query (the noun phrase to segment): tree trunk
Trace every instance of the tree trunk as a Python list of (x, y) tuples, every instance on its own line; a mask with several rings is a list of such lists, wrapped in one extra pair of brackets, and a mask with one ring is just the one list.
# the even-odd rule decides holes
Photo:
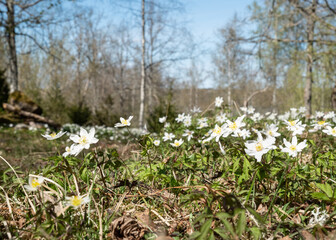
[(9, 49), (9, 70), (7, 73), (8, 80), (10, 91), (11, 93), (15, 91), (19, 90), (18, 81), (18, 72), (17, 57), (16, 50), (15, 29), (15, 16), (14, 1), (12, 0), (8, 0), (6, 1), (7, 13), (6, 36)]
[(313, 44), (314, 36), (315, 20), (312, 15), (313, 14), (315, 13), (316, 9), (317, 0), (314, 0), (312, 3), (310, 12), (313, 13), (308, 16), (305, 16), (308, 18), (307, 35), (308, 42), (307, 47), (307, 60), (306, 77), (305, 90), (304, 95), (304, 99), (306, 110), (306, 117), (310, 117), (312, 113), (312, 94), (313, 72), (313, 56), (314, 48)]
[(332, 88), (331, 101), (333, 110), (336, 110), (336, 82), (335, 85), (333, 89)]
[(143, 128), (144, 124), (144, 115), (145, 95), (145, 82), (146, 78), (145, 69), (145, 26), (145, 0), (142, 0), (142, 52), (141, 71), (141, 75), (140, 94), (140, 101), (139, 120), (139, 127), (142, 128)]

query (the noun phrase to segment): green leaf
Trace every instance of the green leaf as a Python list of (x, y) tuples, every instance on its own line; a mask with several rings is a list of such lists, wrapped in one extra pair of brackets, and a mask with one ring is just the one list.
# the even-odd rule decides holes
[(211, 228), (211, 226), (213, 219), (209, 219), (205, 222), (204, 222), (200, 230), (201, 234), (199, 237), (199, 239), (205, 239), (209, 232)]
[(195, 233), (194, 231), (190, 237), (190, 239), (194, 239), (198, 238), (201, 234), (201, 232), (195, 231)]
[(254, 239), (259, 240), (261, 237), (261, 232), (259, 228), (255, 227), (251, 227), (249, 230), (251, 231), (252, 235), (254, 238)]
[(329, 201), (330, 199), (325, 193), (319, 192), (314, 192), (312, 193), (311, 194), (311, 195), (314, 199), (323, 200)]
[(330, 198), (334, 197), (333, 196), (333, 190), (331, 186), (327, 183), (323, 184), (319, 183), (316, 183), (316, 186), (321, 190), (326, 193), (326, 195)]
[(237, 224), (237, 233), (239, 237), (245, 232), (246, 224), (246, 217), (245, 212), (242, 208), (240, 212), (239, 211), (239, 216)]
[(215, 228), (214, 231), (224, 239), (228, 239), (229, 235), (223, 228)]
[(255, 217), (258, 222), (264, 224), (264, 220), (263, 219), (254, 209), (248, 206), (246, 206), (246, 209)]

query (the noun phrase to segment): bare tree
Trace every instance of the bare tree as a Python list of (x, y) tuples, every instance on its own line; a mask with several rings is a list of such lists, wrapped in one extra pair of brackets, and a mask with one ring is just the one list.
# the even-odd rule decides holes
[(8, 62), (8, 69), (7, 76), (11, 92), (15, 91), (19, 89), (19, 79), (17, 53), (17, 38), (18, 36), (26, 38), (32, 41), (36, 46), (42, 47), (40, 40), (32, 34), (32, 31), (39, 29), (44, 25), (53, 23), (55, 15), (51, 14), (55, 7), (60, 5), (58, 0), (20, 0), (16, 1), (12, 0), (0, 0), (0, 27), (4, 30), (6, 37), (9, 57)]

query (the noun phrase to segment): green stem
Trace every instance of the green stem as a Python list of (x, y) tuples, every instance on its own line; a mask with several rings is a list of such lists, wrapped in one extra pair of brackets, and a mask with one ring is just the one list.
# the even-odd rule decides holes
[(281, 177), (278, 185), (274, 196), (272, 200), (266, 215), (265, 217), (265, 221), (266, 220), (268, 216), (272, 209), (275, 199), (276, 198), (281, 185), (284, 177), (286, 174), (287, 176), (289, 165), (287, 162), (286, 170), (283, 173)]

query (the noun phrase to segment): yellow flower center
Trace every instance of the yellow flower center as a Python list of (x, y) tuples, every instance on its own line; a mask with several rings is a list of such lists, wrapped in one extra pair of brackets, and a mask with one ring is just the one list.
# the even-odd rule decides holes
[(128, 125), (128, 121), (125, 119), (120, 122), (124, 125)]
[(82, 136), (79, 141), (79, 144), (84, 145), (88, 143), (86, 136)]
[(296, 146), (295, 145), (291, 145), (289, 149), (292, 151), (296, 151)]
[(236, 122), (235, 122), (228, 127), (232, 130), (236, 130), (237, 129), (237, 125)]
[(332, 134), (336, 134), (336, 128), (333, 128), (331, 131)]
[(50, 137), (54, 138), (55, 136), (56, 138), (56, 133), (54, 132), (50, 134)]
[(179, 142), (175, 142), (174, 144), (176, 147), (180, 146), (180, 143)]
[(325, 124), (325, 121), (320, 121), (319, 120), (318, 125), (322, 125)]
[(261, 143), (257, 143), (255, 147), (256, 148), (256, 152), (257, 150), (258, 152), (262, 150), (263, 149), (263, 145)]
[(289, 121), (289, 123), (291, 126), (295, 126), (296, 122), (295, 124), (295, 121)]
[(213, 133), (216, 133), (214, 134), (219, 135), (220, 134), (222, 130), (221, 127), (217, 127), (219, 128), (215, 128), (213, 131)]
[(37, 180), (38, 179), (33, 179), (31, 185), (33, 188), (36, 188), (41, 185), (40, 184)]
[(273, 136), (273, 132), (270, 130), (269, 129), (268, 134), (271, 136)]
[(78, 196), (74, 196), (71, 200), (71, 206), (72, 204), (75, 208), (76, 207), (80, 206), (82, 202), (82, 198)]

